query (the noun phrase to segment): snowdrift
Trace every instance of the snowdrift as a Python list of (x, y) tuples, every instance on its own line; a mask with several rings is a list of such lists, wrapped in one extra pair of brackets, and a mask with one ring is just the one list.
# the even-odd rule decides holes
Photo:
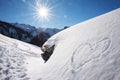
[(40, 80), (120, 80), (120, 8), (105, 14), (89, 20), (78, 24), (60, 32), (52, 37), (43, 45), (42, 49), (45, 51), (47, 50), (54, 45), (56, 46), (52, 55), (48, 61), (45, 65), (42, 71), (40, 71), (39, 77), (41, 77)]

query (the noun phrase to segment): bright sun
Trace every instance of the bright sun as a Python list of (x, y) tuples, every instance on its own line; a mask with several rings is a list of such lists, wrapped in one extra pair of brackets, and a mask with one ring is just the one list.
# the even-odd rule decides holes
[(45, 7), (43, 7), (39, 9), (38, 12), (38, 16), (42, 18), (47, 19), (49, 15), (49, 10)]
[(34, 10), (34, 15), (33, 13), (34, 16), (32, 17), (34, 17), (36, 21), (41, 21), (42, 22), (49, 21), (52, 16), (53, 16), (52, 13), (52, 8), (54, 8), (49, 5), (51, 4), (47, 4), (49, 3), (44, 1), (46, 0), (36, 0), (35, 3), (36, 4), (31, 5), (33, 10)]

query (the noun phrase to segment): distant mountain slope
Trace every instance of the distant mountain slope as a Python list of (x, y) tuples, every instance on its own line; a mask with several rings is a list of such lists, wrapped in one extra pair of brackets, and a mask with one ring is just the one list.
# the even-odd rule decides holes
[(13, 38), (26, 42), (36, 45), (41, 47), (44, 43), (46, 41), (47, 41), (48, 38), (60, 31), (62, 31), (60, 29), (52, 28), (37, 28), (33, 26), (25, 24), (13, 23), (9, 23), (2, 21), (0, 21), (0, 33), (9, 37)]
[(55, 34), (60, 31), (61, 31), (61, 29), (53, 28), (40, 28), (42, 27), (37, 28), (33, 26), (26, 24), (12, 23), (11, 24), (24, 30), (25, 31), (29, 32), (31, 35), (35, 36), (39, 34), (40, 32), (44, 32), (49, 34), (51, 36)]
[(33, 38), (30, 42), (30, 43), (41, 47), (44, 43), (46, 40), (47, 42), (47, 40), (50, 36), (48, 33), (44, 32), (39, 32), (39, 34)]
[(6, 36), (20, 40), (26, 42), (30, 42), (30, 40), (31, 40), (33, 36), (30, 34), (28, 33), (30, 32), (27, 32), (20, 28), (10, 24), (6, 22), (0, 21), (0, 33)]
[(26, 24), (13, 23), (10, 23), (13, 25), (24, 30), (25, 31), (29, 33), (33, 36), (36, 36), (38, 33), (38, 29), (36, 27)]
[(61, 29), (53, 28), (45, 28), (45, 30), (44, 28), (42, 32), (46, 32), (47, 33), (51, 36), (55, 34), (60, 31), (61, 31)]

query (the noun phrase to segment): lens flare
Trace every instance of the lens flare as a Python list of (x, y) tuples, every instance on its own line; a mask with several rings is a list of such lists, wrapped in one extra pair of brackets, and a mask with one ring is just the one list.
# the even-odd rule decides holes
[(35, 0), (35, 3), (32, 5), (31, 6), (33, 10), (33, 17), (34, 17), (36, 21), (41, 21), (42, 22), (49, 21), (52, 16), (53, 16), (52, 12), (52, 8), (54, 8), (49, 5), (51, 4), (48, 4), (48, 0)]
[(49, 16), (49, 12), (47, 8), (45, 7), (43, 7), (38, 10), (38, 14), (40, 17), (47, 18)]

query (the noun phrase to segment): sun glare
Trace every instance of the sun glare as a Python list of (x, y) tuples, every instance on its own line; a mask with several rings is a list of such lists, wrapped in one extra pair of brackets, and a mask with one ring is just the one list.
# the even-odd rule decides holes
[(52, 13), (52, 7), (51, 7), (49, 3), (48, 5), (48, 1), (46, 0), (47, 1), (46, 3), (45, 0), (36, 0), (34, 5), (31, 5), (34, 11), (33, 17), (34, 17), (36, 21), (41, 21), (42, 22), (49, 21), (53, 14)]
[(38, 12), (38, 16), (42, 18), (46, 18), (45, 19), (49, 16), (49, 12), (47, 8), (45, 7), (43, 7), (39, 9)]

